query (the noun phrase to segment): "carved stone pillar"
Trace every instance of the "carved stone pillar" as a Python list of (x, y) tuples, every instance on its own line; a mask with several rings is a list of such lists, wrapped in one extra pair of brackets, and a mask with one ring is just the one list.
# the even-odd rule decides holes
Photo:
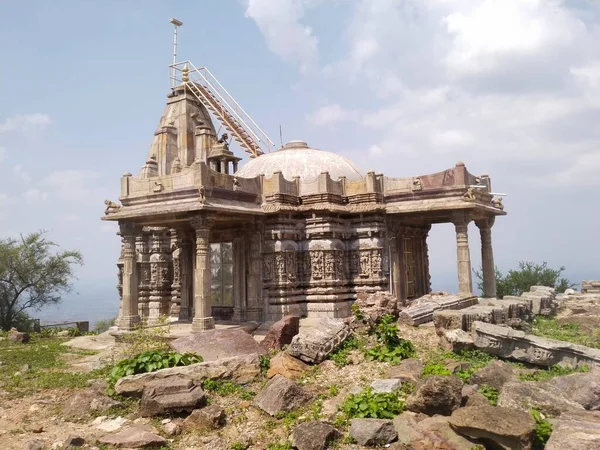
[(122, 288), (121, 317), (118, 325), (121, 329), (128, 330), (132, 330), (140, 321), (140, 317), (138, 314), (138, 291), (135, 244), (136, 240), (136, 229), (133, 224), (122, 222), (120, 225), (120, 233), (122, 237), (123, 247), (123, 273)]
[(204, 217), (196, 217), (190, 222), (195, 231), (196, 245), (196, 265), (194, 275), (194, 317), (192, 323), (192, 331), (197, 332), (209, 330), (215, 327), (211, 304), (211, 278), (210, 255), (210, 222)]
[(122, 243), (121, 250), (119, 258), (116, 264), (118, 271), (117, 276), (118, 274), (118, 281), (117, 288), (119, 296), (120, 303), (119, 304), (119, 310), (117, 318), (115, 322), (118, 325), (122, 316), (122, 310), (123, 288), (123, 264), (124, 266), (123, 257), (124, 247)]
[(150, 254), (148, 244), (148, 236), (143, 230), (136, 238), (137, 263), (138, 271), (138, 314), (140, 315), (142, 322), (148, 318), (149, 312), (149, 300), (151, 286), (150, 267)]
[(429, 264), (428, 241), (427, 243), (428, 234), (431, 228), (430, 224), (424, 231), (423, 240), (423, 249), (424, 255), (423, 253), (424, 264), (425, 286), (425, 294), (431, 293), (431, 278)]
[(151, 253), (150, 258), (150, 288), (148, 323), (153, 324), (158, 323), (161, 316), (165, 316), (169, 314), (169, 305), (171, 298), (170, 258), (168, 254), (168, 247), (169, 241), (168, 230), (160, 227), (150, 229), (150, 249)]
[(170, 241), (172, 268), (171, 300), (169, 311), (169, 316), (173, 319), (179, 319), (181, 308), (181, 268), (182, 264), (181, 235), (176, 229), (170, 229)]
[(495, 218), (490, 216), (489, 218), (481, 220), (475, 222), (480, 231), (481, 245), (483, 281), (483, 297), (490, 298), (496, 298), (496, 290), (495, 269), (492, 244), (491, 231)]
[(248, 263), (247, 286), (247, 291), (246, 320), (251, 321), (260, 321), (263, 319), (262, 296), (262, 269), (261, 246), (261, 235), (259, 231), (255, 230), (248, 234), (248, 248), (247, 259)]
[(192, 243), (191, 238), (188, 233), (183, 234), (179, 231), (181, 238), (180, 245), (181, 245), (179, 257), (181, 274), (180, 275), (181, 280), (180, 297), (180, 312), (179, 319), (183, 321), (187, 321), (191, 320), (191, 307), (193, 284), (193, 264), (191, 251), (192, 247)]
[(457, 263), (459, 287), (459, 293), (472, 293), (472, 279), (470, 253), (468, 239), (468, 229), (469, 219), (464, 216), (459, 217), (455, 218), (454, 222), (456, 234), (457, 252)]
[(235, 236), (233, 243), (233, 303), (234, 307), (233, 314), (233, 320), (236, 321), (241, 322), (246, 320), (246, 239), (245, 235)]

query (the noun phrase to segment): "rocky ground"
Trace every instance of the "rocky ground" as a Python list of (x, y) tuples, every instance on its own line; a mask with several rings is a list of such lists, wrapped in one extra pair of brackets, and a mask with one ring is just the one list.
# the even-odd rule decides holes
[[(260, 345), (243, 330), (217, 330), (192, 339), (184, 336), (169, 342), (166, 330), (145, 331), (116, 341), (109, 333), (70, 340), (67, 336), (31, 336), (30, 340), (15, 333), (0, 337), (0, 449), (139, 448), (230, 450), (255, 449), (274, 450), (359, 449), (379, 446), (395, 449), (519, 449), (600, 449), (600, 371), (592, 359), (571, 365), (534, 365), (514, 350), (509, 361), (474, 347), (461, 351), (445, 337), (452, 332), (448, 320), (410, 326), (389, 319), (400, 313), (384, 295), (361, 300), (352, 320), (302, 320), (289, 317), (274, 325)], [(534, 335), (589, 346), (587, 357), (594, 358), (594, 348), (600, 348), (600, 296), (576, 294), (551, 300), (561, 305), (557, 312), (519, 327)], [(117, 381), (112, 396), (107, 395), (111, 368), (120, 360), (148, 349), (163, 351), (172, 349), (203, 355), (204, 362), (129, 376)], [(562, 344), (560, 358), (573, 349)]]

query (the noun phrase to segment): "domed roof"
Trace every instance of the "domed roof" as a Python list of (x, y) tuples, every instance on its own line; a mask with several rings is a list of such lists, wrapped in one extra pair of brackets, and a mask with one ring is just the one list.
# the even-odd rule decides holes
[(272, 176), (274, 172), (281, 171), (285, 179), (292, 180), (293, 176), (298, 176), (305, 181), (311, 181), (317, 178), (322, 172), (328, 172), (333, 181), (344, 175), (349, 180), (358, 180), (364, 177), (352, 162), (342, 156), (337, 154), (308, 147), (307, 142), (297, 141), (291, 141), (282, 148), (272, 153), (267, 153), (249, 161), (235, 173), (237, 177), (252, 178), (262, 174), (268, 178)]

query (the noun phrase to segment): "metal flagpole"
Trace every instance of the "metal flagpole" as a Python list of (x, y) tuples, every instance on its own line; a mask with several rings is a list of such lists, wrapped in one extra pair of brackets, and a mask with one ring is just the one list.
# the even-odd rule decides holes
[(171, 87), (174, 88), (175, 86), (176, 73), (176, 69), (175, 65), (177, 62), (177, 37), (178, 27), (183, 25), (184, 23), (174, 18), (170, 18), (169, 22), (174, 25), (174, 31), (173, 54), (173, 62), (171, 82)]

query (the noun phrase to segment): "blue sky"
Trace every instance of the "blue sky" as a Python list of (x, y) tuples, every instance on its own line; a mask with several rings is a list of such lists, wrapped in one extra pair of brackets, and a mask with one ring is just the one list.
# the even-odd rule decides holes
[[(105, 199), (118, 200), (120, 174), (140, 171), (169, 88), (168, 68), (172, 55), (172, 27), (167, 20), (174, 16), (185, 22), (179, 34), (179, 57), (209, 68), (276, 143), (281, 125), (284, 141), (301, 138), (314, 147), (342, 153), (365, 171), (372, 169), (393, 176), (411, 176), (445, 170), (461, 159), (474, 174), (489, 173), (496, 192), (505, 192), (508, 216), (499, 219), (492, 231), (497, 266), (507, 271), (521, 260), (545, 261), (554, 266), (565, 265), (572, 281), (600, 277), (598, 188), (600, 184), (600, 3), (595, 1), (523, 0), (354, 0), (228, 0), (205, 2), (181, 1), (0, 1), (0, 235), (8, 237), (44, 228), (60, 246), (82, 250), (86, 265), (78, 270), (77, 290), (53, 316), (83, 318), (114, 314), (117, 307), (115, 262), (120, 248), (115, 226), (100, 222)], [(455, 290), (455, 246), (452, 226), (434, 226), (429, 242), (434, 289)], [(473, 266), (480, 265), (478, 228), (469, 228)]]

